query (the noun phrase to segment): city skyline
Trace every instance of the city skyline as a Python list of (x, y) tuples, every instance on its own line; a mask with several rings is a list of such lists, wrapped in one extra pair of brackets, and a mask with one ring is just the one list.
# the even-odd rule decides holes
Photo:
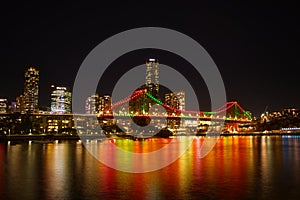
[[(40, 104), (45, 106), (50, 104), (49, 97), (52, 84), (72, 87), (77, 71), (85, 57), (97, 44), (114, 34), (136, 27), (149, 26), (155, 26), (164, 27), (176, 30), (188, 35), (200, 43), (208, 52), (218, 67), (223, 78), (226, 89), (228, 101), (235, 100), (244, 105), (256, 115), (263, 112), (266, 108), (271, 111), (291, 107), (300, 108), (300, 95), (297, 91), (297, 62), (296, 58), (299, 28), (295, 25), (300, 15), (294, 9), (292, 5), (268, 5), (258, 4), (244, 5), (220, 2), (216, 6), (204, 3), (202, 8), (191, 6), (187, 9), (181, 9), (179, 3), (174, 2), (173, 9), (168, 9), (168, 14), (164, 11), (168, 8), (165, 4), (157, 6), (157, 15), (151, 17), (144, 14), (144, 6), (135, 4), (126, 12), (115, 6), (103, 4), (102, 12), (78, 4), (53, 6), (46, 8), (24, 4), (17, 7), (12, 6), (2, 13), (3, 17), (2, 47), (1, 52), (3, 69), (0, 80), (1, 87), (0, 96), (12, 101), (17, 95), (22, 94), (23, 73), (28, 66), (35, 66), (41, 72), (40, 91)], [(113, 63), (109, 72), (117, 75), (111, 81), (116, 81), (122, 74), (137, 64), (144, 64), (146, 58), (153, 57), (158, 58), (161, 63), (167, 64), (179, 70), (186, 67), (187, 63), (174, 56), (170, 56), (165, 52), (136, 52), (137, 55), (126, 55)], [(209, 106), (207, 102), (209, 97), (203, 83), (198, 84), (199, 77), (194, 77), (191, 72), (188, 78), (194, 83), (197, 92), (205, 94), (204, 103), (200, 102), (205, 111)], [(100, 83), (101, 92), (108, 93), (113, 88), (112, 84), (103, 89)], [(104, 16), (111, 16), (110, 20), (106, 21)], [(123, 15), (122, 19), (117, 17), (116, 13)], [(71, 15), (75, 16), (73, 20), (67, 17)], [(110, 79), (104, 77), (104, 82)], [(199, 90), (198, 85), (202, 85)]]
[[(39, 90), (39, 71), (32, 66), (27, 68), (24, 75), (24, 92), (17, 96), (14, 100), (10, 102), (5, 98), (0, 99), (2, 104), (7, 104), (6, 107), (11, 106), (11, 111), (7, 111), (8, 113), (12, 112), (29, 113), (38, 113), (39, 109), (43, 112), (48, 112), (51, 114), (71, 114), (72, 94), (70, 88), (63, 86), (59, 86), (51, 85), (50, 104), (45, 107), (38, 104)], [(185, 90), (175, 91), (171, 91), (159, 84), (159, 63), (157, 59), (150, 58), (146, 60), (145, 71), (145, 84), (136, 89), (133, 93), (129, 95), (130, 99), (133, 98), (131, 102), (136, 106), (141, 103), (149, 104), (146, 110), (149, 110), (153, 103), (161, 103), (165, 102), (168, 106), (174, 105), (173, 108), (178, 110), (185, 111)], [(122, 97), (125, 99), (118, 99), (113, 102), (110, 95), (106, 94), (100, 97), (97, 92), (86, 97), (85, 104), (85, 113), (92, 114), (96, 114), (104, 110), (110, 110), (113, 103), (117, 105), (129, 97)], [(135, 102), (133, 97), (138, 93), (140, 97), (140, 103)]]
[[(10, 105), (12, 110), (16, 109), (22, 112), (35, 112), (42, 108), (42, 110), (49, 109), (50, 113), (55, 114), (72, 114), (71, 102), (72, 97), (70, 87), (62, 86), (55, 86), (53, 83), (50, 87), (49, 104), (47, 105), (38, 105), (39, 93), (39, 88), (38, 84), (39, 80), (39, 70), (32, 66), (26, 68), (27, 69), (24, 74), (24, 86), (23, 93), (11, 100), (6, 97), (1, 97), (2, 103), (6, 100), (7, 105)], [(140, 87), (145, 87), (149, 92), (155, 94), (156, 98), (161, 98), (158, 96), (164, 96), (164, 101), (169, 101), (167, 95), (176, 95), (181, 98), (182, 92), (184, 96), (184, 91), (170, 91), (173, 93), (167, 93), (167, 89), (163, 88), (163, 94), (161, 91), (159, 83), (159, 66), (158, 59), (148, 58), (145, 64), (145, 85)], [(86, 113), (94, 114), (99, 112), (92, 112), (89, 104), (87, 101), (96, 102), (90, 98), (98, 98), (103, 102), (105, 98), (111, 98), (109, 93), (105, 93), (99, 96), (98, 90), (95, 94), (91, 94), (91, 96), (87, 97), (85, 107)], [(251, 114), (256, 117), (260, 117), (264, 113), (269, 111), (271, 113), (280, 111), (284, 112), (285, 109), (300, 109), (297, 107), (283, 107), (278, 110), (268, 110), (268, 104), (264, 111), (256, 115), (250, 110)], [(178, 104), (177, 100), (172, 100), (170, 104), (177, 105), (173, 107), (177, 109), (184, 110), (182, 107), (185, 108), (185, 103), (182, 105)], [(20, 108), (20, 101), (24, 101), (23, 106), (25, 108)], [(32, 97), (30, 98), (25, 96), (31, 96), (26, 93), (30, 93)], [(110, 104), (112, 105), (112, 100), (110, 99)], [(91, 106), (95, 109), (95, 105)], [(25, 102), (30, 102), (30, 106), (28, 103)], [(33, 99), (31, 100), (25, 100), (27, 99)], [(116, 103), (121, 100), (117, 100)], [(13, 108), (14, 105), (17, 108)], [(208, 112), (210, 110), (204, 110)], [(182, 103), (182, 100), (179, 101)], [(64, 108), (66, 105), (66, 109)]]

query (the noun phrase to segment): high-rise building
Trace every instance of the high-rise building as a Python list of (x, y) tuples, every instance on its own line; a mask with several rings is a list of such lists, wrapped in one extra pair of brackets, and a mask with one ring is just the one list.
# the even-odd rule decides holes
[(38, 111), (39, 83), (39, 71), (32, 67), (29, 67), (25, 73), (24, 93), (24, 108), (25, 112), (30, 113), (36, 112)]
[[(147, 113), (149, 110), (150, 100), (151, 99), (144, 94), (142, 94), (132, 100), (129, 101), (129, 111), (130, 113), (138, 115)], [(137, 89), (138, 90), (143, 90), (148, 89), (144, 87), (146, 86), (144, 84), (143, 86)]]
[(7, 99), (3, 98), (0, 98), (0, 113), (4, 114), (8, 112), (8, 103)]
[(51, 87), (52, 91), (51, 96), (51, 105), (50, 112), (53, 114), (67, 114), (71, 113), (71, 92), (65, 87), (55, 87), (53, 84)]
[[(148, 94), (153, 95), (151, 96), (157, 99), (160, 99), (159, 94), (159, 64), (157, 59), (156, 59), (151, 58), (146, 61), (146, 70), (145, 85), (141, 86), (136, 90), (146, 90)], [(145, 94), (140, 95), (140, 96), (129, 102), (129, 109), (130, 113), (141, 114), (147, 114), (149, 111), (152, 105), (156, 104), (156, 102)]]
[(99, 105), (100, 107), (100, 98), (98, 94), (94, 94), (92, 95), (86, 99), (86, 101), (85, 110), (87, 114), (98, 114), (100, 110)]
[(147, 60), (146, 65), (147, 66), (146, 73), (146, 84), (147, 92), (149, 93), (156, 98), (159, 98), (159, 64), (157, 59), (155, 59), (151, 58)]
[(22, 95), (19, 95), (16, 99), (16, 112), (25, 113), (25, 104), (24, 95), (20, 94)]
[(94, 94), (86, 99), (86, 101), (85, 110), (87, 114), (95, 114), (104, 113), (106, 114), (111, 113), (112, 105), (112, 101), (110, 96), (109, 95), (99, 96), (98, 94)]
[(108, 113), (111, 112), (112, 105), (112, 101), (110, 96), (108, 95), (104, 95), (103, 97), (103, 101), (101, 98), (100, 102), (100, 106), (101, 110), (103, 110), (104, 113)]
[[(180, 107), (180, 101), (179, 96), (176, 95), (176, 93), (169, 93), (165, 94), (165, 105), (166, 103), (169, 107), (166, 108), (167, 115), (170, 116), (178, 116), (182, 113), (179, 111)], [(178, 125), (179, 127), (181, 121), (180, 118), (175, 119), (169, 118), (167, 118), (167, 126), (171, 128), (178, 128)]]
[(185, 92), (183, 91), (178, 91), (180, 92), (175, 92), (176, 95), (179, 102), (179, 110), (180, 110), (184, 111), (185, 109)]
[[(179, 110), (184, 111), (185, 109), (185, 92), (181, 91), (180, 92), (168, 93), (165, 94), (165, 103), (171, 107), (177, 110)], [(171, 110), (169, 110), (169, 112), (174, 112)]]
[[(166, 104), (172, 108), (175, 109), (179, 109), (180, 104), (179, 100), (176, 95), (175, 93), (166, 93), (165, 96), (165, 104)], [(171, 109), (166, 111), (169, 112), (167, 113), (172, 112), (174, 111)]]

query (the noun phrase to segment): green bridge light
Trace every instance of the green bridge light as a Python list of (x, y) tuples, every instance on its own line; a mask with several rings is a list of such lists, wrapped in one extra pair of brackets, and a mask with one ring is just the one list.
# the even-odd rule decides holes
[(204, 112), (205, 115), (212, 115), (216, 114), (216, 112)]
[(145, 94), (153, 100), (160, 105), (164, 104), (163, 103), (151, 95), (152, 94), (147, 93)]
[(252, 118), (250, 114), (246, 111), (244, 111), (244, 113), (251, 121), (252, 119)]

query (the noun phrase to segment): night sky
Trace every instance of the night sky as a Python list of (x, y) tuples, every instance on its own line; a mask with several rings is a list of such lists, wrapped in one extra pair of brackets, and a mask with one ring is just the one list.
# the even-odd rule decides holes
[[(228, 100), (236, 100), (246, 109), (251, 111), (257, 116), (264, 111), (267, 105), (270, 111), (280, 110), (284, 108), (293, 107), (300, 108), (299, 71), (298, 47), (299, 43), (299, 12), (296, 5), (286, 3), (280, 4), (274, 4), (234, 3), (219, 1), (210, 4), (204, 3), (192, 4), (182, 1), (164, 5), (148, 1), (143, 4), (129, 3), (110, 5), (106, 4), (90, 5), (73, 4), (42, 5), (19, 4), (1, 5), (1, 30), (0, 63), (1, 67), (0, 80), (0, 97), (5, 97), (12, 101), (23, 92), (24, 74), (27, 67), (34, 66), (40, 71), (40, 106), (49, 106), (50, 84), (72, 87), (77, 72), (83, 60), (94, 47), (109, 37), (120, 32), (134, 28), (152, 26), (170, 28), (181, 32), (191, 37), (204, 47), (219, 68), (225, 84)], [(149, 50), (133, 52), (123, 56), (111, 65), (106, 76), (99, 85), (99, 94), (110, 93), (114, 83), (122, 73), (138, 64), (143, 64), (148, 57), (156, 57), (162, 63), (172, 66), (183, 73), (187, 69), (192, 71), (188, 64), (176, 56), (165, 52)], [(198, 96), (204, 97), (200, 103), (205, 110), (208, 96), (201, 82), (201, 77), (194, 77), (187, 73), (188, 78), (194, 86)]]

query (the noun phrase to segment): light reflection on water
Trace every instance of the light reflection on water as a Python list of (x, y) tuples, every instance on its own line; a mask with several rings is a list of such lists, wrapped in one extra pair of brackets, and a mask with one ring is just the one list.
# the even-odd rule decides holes
[[(0, 143), (0, 194), (1, 199), (207, 199), (300, 199), (299, 187), (300, 183), (300, 137), (296, 136), (285, 137), (275, 136), (228, 136), (221, 137), (212, 151), (205, 158), (199, 159), (200, 149), (205, 137), (197, 137), (191, 146), (181, 158), (163, 169), (148, 173), (131, 174), (112, 169), (102, 164), (87, 151), (81, 142), (75, 141), (62, 141), (49, 144), (36, 144), (27, 142), (18, 144), (6, 143)], [(160, 138), (142, 141), (122, 140), (111, 141), (125, 150), (133, 152), (148, 152), (156, 150), (169, 143), (169, 139)], [(115, 160), (118, 165), (141, 165), (133, 160), (128, 159), (125, 164)], [(178, 151), (178, 148), (182, 148), (182, 144), (178, 142), (178, 145), (172, 145), (172, 151)], [(99, 142), (90, 141), (89, 145), (99, 146)], [(152, 160), (147, 160), (142, 164), (151, 164)], [(185, 137), (180, 137), (179, 141), (183, 141)], [(112, 157), (114, 152), (110, 152)]]

